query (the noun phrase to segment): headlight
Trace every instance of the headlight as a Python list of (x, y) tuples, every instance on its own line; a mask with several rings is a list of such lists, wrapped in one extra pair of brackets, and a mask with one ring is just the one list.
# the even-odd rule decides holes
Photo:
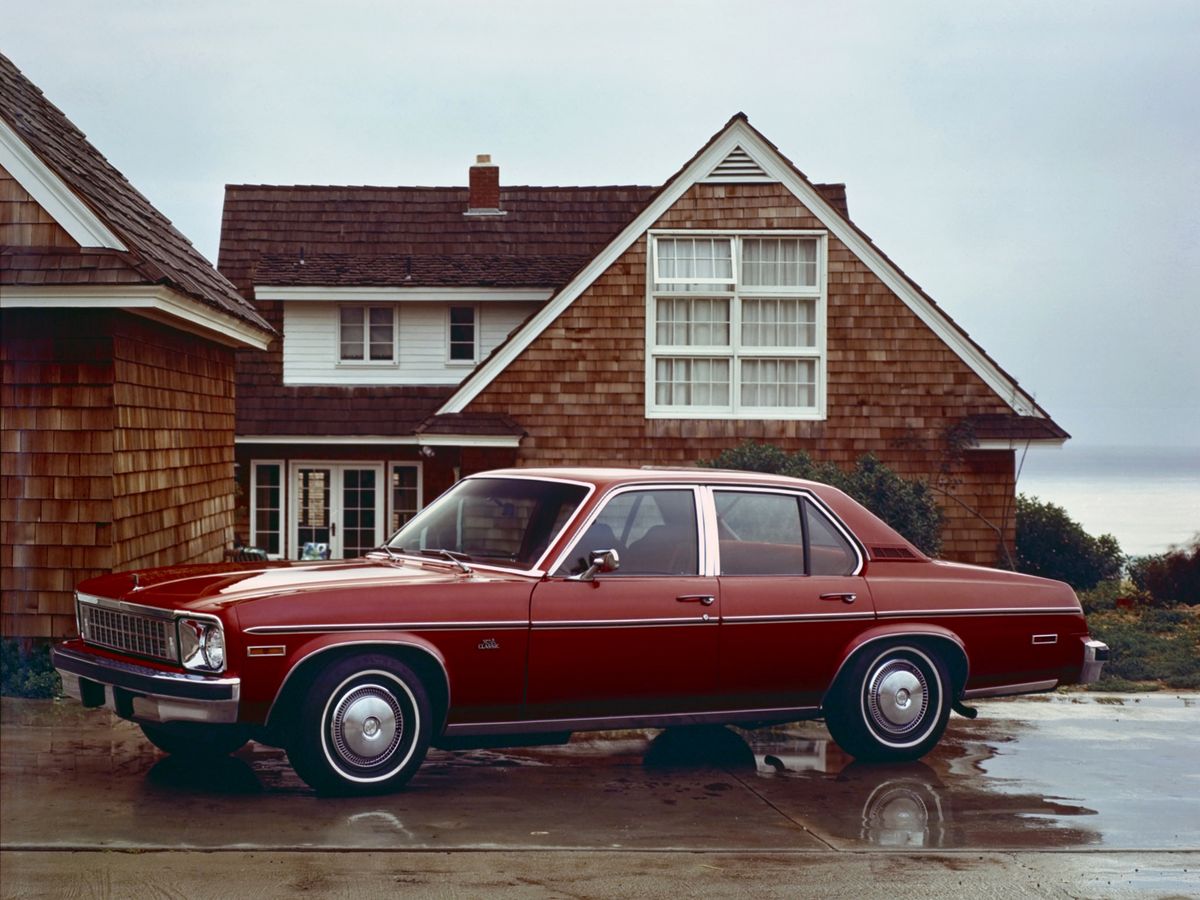
[(214, 620), (190, 618), (180, 618), (177, 623), (181, 662), (185, 668), (202, 671), (219, 672), (224, 669), (225, 659), (225, 651), (223, 633), (220, 623)]

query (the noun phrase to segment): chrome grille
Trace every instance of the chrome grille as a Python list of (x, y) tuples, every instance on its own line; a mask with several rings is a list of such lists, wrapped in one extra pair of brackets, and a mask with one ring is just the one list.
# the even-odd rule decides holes
[(80, 632), (86, 642), (119, 651), (171, 662), (178, 662), (175, 643), (174, 624), (172, 619), (138, 614), (110, 609), (85, 603), (79, 603)]

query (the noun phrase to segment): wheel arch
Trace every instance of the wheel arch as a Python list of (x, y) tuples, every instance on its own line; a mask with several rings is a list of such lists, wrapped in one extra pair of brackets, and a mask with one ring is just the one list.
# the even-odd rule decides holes
[(947, 669), (951, 684), (950, 701), (961, 698), (969, 673), (969, 658), (964, 644), (958, 635), (946, 628), (923, 624), (919, 626), (897, 624), (869, 630), (858, 636), (848, 645), (842, 655), (842, 659), (821, 700), (822, 709), (829, 697), (837, 691), (840, 683), (857, 659), (875, 649), (892, 644), (912, 644), (921, 649), (937, 653)]
[(284, 735), (296, 723), (288, 720), (287, 711), (295, 707), (319, 673), (324, 669), (344, 659), (371, 653), (385, 654), (410, 667), (417, 674), (426, 690), (433, 710), (432, 734), (436, 736), (441, 734), (448, 716), (450, 700), (450, 681), (444, 658), (436, 648), (415, 637), (377, 636), (356, 636), (354, 640), (318, 639), (295, 653), (295, 660), (284, 679), (269, 708), (265, 725), (269, 732)]

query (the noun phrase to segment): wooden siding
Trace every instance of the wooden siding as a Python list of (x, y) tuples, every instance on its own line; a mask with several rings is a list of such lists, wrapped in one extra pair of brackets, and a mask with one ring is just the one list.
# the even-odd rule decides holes
[(0, 314), (0, 359), (2, 363), (0, 472), (3, 484), (0, 532), (2, 615), (0, 630), (5, 636), (62, 637), (74, 631), (73, 589), (78, 580), (107, 572), (112, 568), (113, 363), (109, 313), (7, 310)]
[(125, 316), (114, 333), (115, 388), (114, 393), (114, 568), (127, 569), (221, 560), (225, 548), (232, 546), (234, 493), (233, 470), (234, 396), (233, 351), (214, 343), (200, 341), (169, 328)]
[(3, 386), (0, 391), (2, 504), (0, 519), (0, 589), (3, 597), (0, 630), (5, 636), (62, 637), (74, 633), (73, 589), (80, 580), (113, 570), (219, 560), (233, 537), (233, 351), (118, 311), (60, 310), (6, 310), (0, 315)]
[[(847, 465), (870, 452), (905, 475), (923, 475), (939, 481), (959, 499), (945, 502), (944, 556), (991, 565), (997, 561), (997, 533), (981, 516), (994, 522), (1011, 545), (1014, 523), (991, 518), (1012, 501), (1012, 451), (996, 451), (977, 463), (978, 454), (955, 454), (947, 441), (948, 432), (967, 415), (1010, 412), (1005, 403), (844, 245), (830, 236), (828, 267), (828, 415), (824, 421), (655, 419), (645, 418), (646, 241), (637, 241), (468, 406), (467, 412), (507, 412), (529, 431), (518, 453), (521, 464), (689, 464), (752, 438)], [(821, 223), (780, 184), (696, 184), (652, 227), (723, 229), (821, 229)]]
[[(283, 383), (290, 385), (353, 385), (458, 384), (472, 370), (470, 365), (451, 365), (447, 363), (448, 304), (429, 302), (393, 304), (398, 316), (398, 362), (394, 365), (338, 365), (338, 304), (315, 302), (283, 303)], [(477, 328), (481, 358), (485, 357), (541, 304), (485, 302), (478, 304)], [(466, 301), (452, 305), (473, 305)]]
[(6, 169), (0, 166), (0, 247), (33, 247), (78, 248), (79, 244), (28, 194)]

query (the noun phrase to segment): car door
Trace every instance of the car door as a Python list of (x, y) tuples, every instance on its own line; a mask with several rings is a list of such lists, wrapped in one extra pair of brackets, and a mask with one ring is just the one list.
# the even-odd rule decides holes
[[(615, 491), (583, 527), (580, 537), (556, 564), (549, 577), (535, 587), (532, 599), (526, 714), (530, 720), (648, 716), (710, 709), (716, 698), (719, 604), (716, 579), (702, 574), (702, 539), (697, 488), (673, 486), (639, 486)], [(616, 549), (620, 562), (617, 571), (595, 575), (593, 580), (579, 580), (592, 551)]]
[(743, 488), (713, 488), (712, 497), (718, 543), (718, 571), (722, 611), (721, 646), (721, 694), (731, 709), (785, 709), (817, 706), (848, 642), (874, 619), (874, 609), (865, 579), (860, 574), (863, 558), (852, 540), (813, 498), (804, 493)]

